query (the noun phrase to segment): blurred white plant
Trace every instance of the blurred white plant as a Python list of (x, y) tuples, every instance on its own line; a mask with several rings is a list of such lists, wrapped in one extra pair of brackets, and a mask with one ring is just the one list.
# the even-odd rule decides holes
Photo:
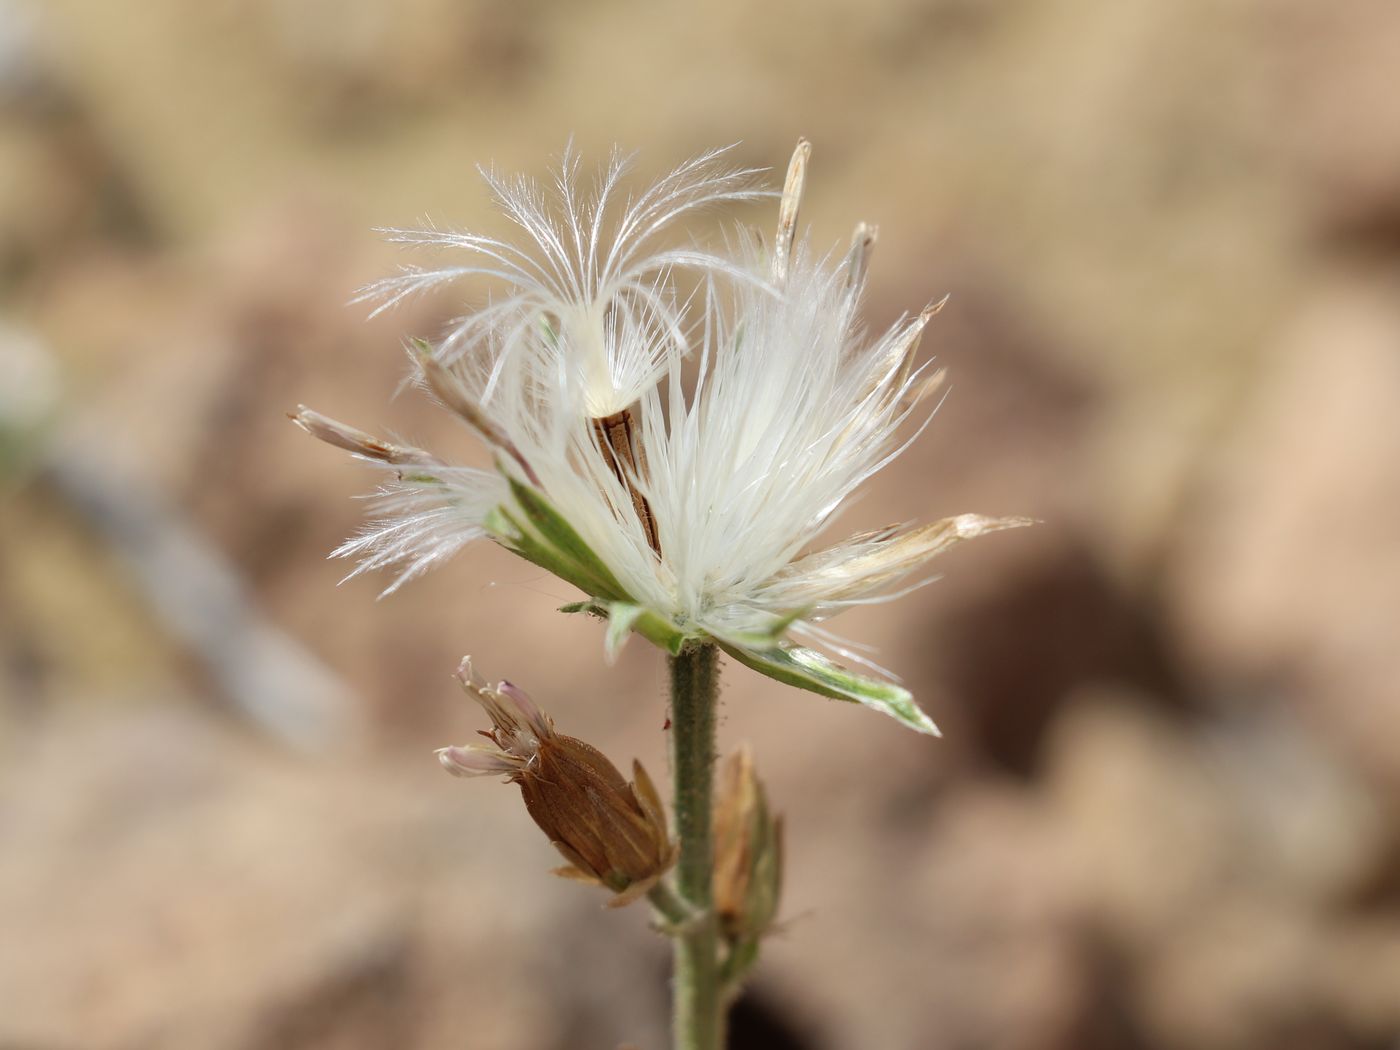
[[(820, 539), (853, 492), (908, 445), (897, 436), (941, 378), (913, 365), (920, 336), (938, 305), (866, 339), (857, 320), (875, 230), (861, 225), (846, 256), (822, 255), (794, 236), (810, 147), (803, 141), (792, 158), (781, 199), (777, 233), (766, 253), (751, 234), (722, 256), (695, 247), (652, 249), (668, 223), (702, 206), (759, 197), (751, 171), (721, 167), (725, 150), (709, 153), (678, 168), (608, 218), (626, 162), (615, 154), (590, 197), (579, 193), (576, 156), (566, 153), (550, 193), (527, 181), (487, 177), (503, 210), (527, 235), (522, 245), (463, 233), (391, 231), (394, 240), (464, 249), (478, 259), (459, 267), (407, 271), (366, 291), (387, 306), (419, 290), (462, 276), (492, 276), (505, 283), (508, 295), (456, 323), (438, 345), (412, 343), (419, 379), (442, 403), (466, 420), (497, 454), (495, 472), (450, 466), (423, 450), (392, 445), (303, 408), (293, 418), (309, 432), (391, 469), (377, 524), (336, 552), (362, 558), (357, 572), (395, 564), (405, 567), (391, 589), (484, 535), (581, 588), (587, 599), (564, 608), (606, 616), (609, 657), (633, 631), (676, 654), (691, 642), (713, 641), (737, 660), (788, 684), (875, 707), (926, 733), (937, 729), (902, 687), (855, 673), (798, 641), (818, 644), (851, 662), (866, 662), (820, 625), (845, 607), (897, 597), (924, 563), (962, 540), (1029, 521), (963, 514), (920, 527), (893, 527), (820, 547)], [(684, 300), (673, 282), (678, 267), (697, 271), (699, 292)], [(689, 392), (681, 371), (687, 356), (697, 359), (698, 373)]]

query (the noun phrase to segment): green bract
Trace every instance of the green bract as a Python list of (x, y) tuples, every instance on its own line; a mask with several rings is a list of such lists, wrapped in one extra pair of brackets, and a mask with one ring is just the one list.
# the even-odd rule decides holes
[(676, 624), (665, 613), (640, 605), (623, 592), (622, 585), (576, 531), (541, 493), (521, 481), (510, 479), (514, 507), (498, 507), (488, 519), (488, 528), (500, 544), (590, 594), (591, 599), (563, 606), (561, 612), (590, 612), (608, 620), (604, 649), (610, 661), (633, 632), (675, 656), (689, 643), (712, 641), (735, 660), (775, 680), (831, 698), (858, 703), (882, 712), (923, 734), (940, 735), (935, 724), (914, 702), (911, 692), (895, 684), (859, 675), (839, 666), (815, 650), (790, 643), (780, 636), (801, 612), (776, 622), (772, 635), (745, 634), (721, 637)]

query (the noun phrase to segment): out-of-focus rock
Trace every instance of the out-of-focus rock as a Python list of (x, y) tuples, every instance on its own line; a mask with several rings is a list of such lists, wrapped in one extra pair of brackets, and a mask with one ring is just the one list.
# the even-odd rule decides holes
[(1395, 992), (1400, 986), (1400, 918), (1393, 914), (1385, 917), (1372, 914), (1339, 924), (1311, 970), (1333, 1015), (1342, 1019), (1363, 1038), (1380, 1045), (1400, 1033), (1400, 997)]
[(1360, 0), (1341, 6), (1290, 0), (1259, 11), (1267, 26), (1264, 33), (1273, 40), (1272, 85), (1280, 117), (1278, 125), (1285, 153), (1301, 172), (1311, 192), (1310, 201), (1323, 228), (1365, 240), (1393, 241), (1400, 232), (1400, 97), (1395, 90), (1394, 71), (1400, 64), (1400, 9), (1386, 0)]
[(1181, 921), (1201, 901), (1224, 887), (1255, 886), (1279, 902), (1311, 910), (1347, 904), (1387, 865), (1394, 836), (1383, 806), (1354, 771), (1308, 733), (1286, 706), (1188, 732), (1129, 693), (1080, 693), (1051, 736), (1047, 790), (1072, 844), (1069, 848), (1097, 910), (1119, 937), (1148, 941)]
[(59, 398), (60, 386), (57, 365), (52, 355), (32, 331), (9, 324), (0, 323), (0, 478), (4, 477), (10, 464), (11, 450), (33, 436), (34, 432), (52, 416)]
[[(1076, 936), (1071, 864), (1038, 803), (1017, 790), (992, 788), (963, 791), (948, 799), (924, 836), (911, 837), (907, 897), (890, 917), (895, 927), (900, 909), (908, 916), (904, 943), (908, 958), (927, 958), (925, 1004), (915, 1016), (921, 1027), (888, 1044), (952, 1048), (972, 1045), (1009, 1050), (1037, 1050), (1068, 1046), (1093, 996), (1092, 974)], [(978, 996), (976, 988), (997, 987), (994, 998)]]
[[(475, 1046), (523, 1050), (614, 1044), (627, 1036), (657, 1043), (663, 991), (656, 977), (657, 943), (638, 922), (596, 920), (586, 890), (548, 877), (550, 851), (525, 818), (514, 790), (490, 783), (449, 784), (428, 754), (408, 768), (350, 759), (319, 765), (277, 758), (186, 714), (155, 710), (143, 718), (73, 725), (45, 739), (16, 738), (0, 812), (8, 844), (0, 863), (0, 983), (7, 1004), (0, 1016), (0, 1043), (38, 1047), (144, 1048), (200, 1046), (218, 1050)], [(616, 1011), (571, 1017), (562, 1005), (589, 993), (619, 1004)], [(557, 966), (555, 948), (569, 942), (570, 967)]]
[[(1128, 996), (1144, 1028), (1164, 1047), (1233, 1050), (1266, 1046), (1332, 1046), (1307, 1040), (1343, 1031), (1358, 1037), (1378, 1025), (1361, 1010), (1340, 1007), (1325, 975), (1341, 973), (1343, 959), (1371, 958), (1384, 965), (1387, 948), (1379, 944), (1356, 945), (1328, 919), (1384, 863), (1392, 841), (1381, 811), (1356, 775), (1304, 733), (1287, 707), (1255, 713), (1253, 722), (1187, 730), (1128, 694), (1081, 695), (1053, 733), (1046, 782), (1063, 853), (1071, 862), (1082, 914), (1128, 971)], [(1374, 978), (1355, 994), (1376, 1014)]]
[(1400, 274), (1343, 274), (1319, 287), (1300, 308), (1274, 352), (1261, 360), (1259, 381), (1243, 396), (1232, 431), (1221, 443), (1185, 513), (1169, 585), (1171, 621), (1195, 661), (1214, 679), (1245, 691), (1278, 691), (1298, 697), (1311, 721), (1332, 733), (1376, 775), (1400, 784), (1400, 649), (1395, 646), (1395, 624), (1400, 623), (1400, 432)]
[(1382, 796), (1372, 790), (1346, 756), (1318, 736), (1284, 704), (1222, 719), (1198, 730), (1197, 747), (1216, 781), (1237, 826), (1231, 844), (1238, 858), (1231, 864), (1237, 879), (1266, 886), (1272, 895), (1317, 914), (1362, 899), (1378, 878), (1383, 880), (1398, 840)]
[(1163, 1047), (1184, 1050), (1208, 1047), (1224, 1050), (1249, 1050), (1256, 1047), (1333, 1048), (1388, 1046), (1400, 1029), (1400, 928), (1393, 917), (1338, 922), (1328, 915), (1280, 907), (1263, 886), (1212, 898), (1142, 961), (1137, 1004)]
[(1180, 1050), (1209, 1047), (1213, 1050), (1246, 1050), (1253, 1047), (1316, 1045), (1291, 1041), (1321, 1020), (1317, 982), (1312, 974), (1319, 947), (1317, 926), (1267, 898), (1205, 894), (1142, 959), (1137, 1000), (1148, 1025), (1164, 1047)]
[(1066, 837), (1064, 848), (1097, 919), (1117, 942), (1139, 951), (1177, 926), (1229, 873), (1233, 833), (1232, 814), (1222, 805), (1220, 780), (1194, 745), (1167, 717), (1130, 693), (1080, 694), (1052, 730), (1047, 750), (1046, 791)]
[(537, 4), (479, 0), (463, 4), (441, 0), (370, 0), (348, 7), (336, 2), (288, 2), (284, 0), (257, 0), (253, 3), (211, 5), (219, 22), (244, 45), (269, 55), (275, 72), (303, 113), (331, 128), (362, 135), (376, 126), (375, 116), (386, 117), (408, 105), (430, 105), (448, 86), (494, 94), (515, 86), (528, 71), (539, 47)]
[(1030, 778), (1041, 769), (1045, 736), (1065, 702), (1079, 688), (1113, 682), (1175, 699), (1173, 671), (1159, 628), (1124, 582), (1114, 576), (1099, 552), (1087, 547), (1082, 536), (1061, 522), (1044, 522), (1016, 542), (972, 553), (982, 564), (957, 566), (956, 593), (936, 603), (925, 661), (931, 675), (942, 681), (957, 704), (944, 728), (952, 735), (970, 735), (981, 753), (1008, 771)]
[[(829, 823), (827, 836), (806, 835), (792, 844), (794, 865), (784, 909), (792, 928), (768, 943), (766, 978), (829, 1035), (821, 1046), (917, 1047), (928, 1050), (976, 1045), (1001, 1050), (1042, 1050), (1064, 1047), (1086, 1009), (1091, 988), (1090, 972), (1076, 945), (1067, 862), (1034, 801), (1015, 787), (986, 785), (948, 793), (932, 815), (877, 844), (858, 845), (843, 833), (844, 822)], [(883, 965), (862, 965), (860, 959), (902, 958), (912, 975), (896, 992)], [(995, 986), (996, 996), (982, 997), (975, 989)], [(796, 827), (812, 826), (799, 813)]]

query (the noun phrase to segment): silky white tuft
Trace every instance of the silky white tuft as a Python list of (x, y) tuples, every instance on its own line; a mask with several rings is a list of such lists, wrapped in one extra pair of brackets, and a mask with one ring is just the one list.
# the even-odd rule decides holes
[(716, 149), (686, 161), (633, 199), (616, 200), (632, 158), (616, 149), (590, 192), (579, 186), (580, 156), (569, 146), (547, 184), (481, 169), (498, 209), (526, 235), (523, 244), (466, 232), (436, 228), (384, 230), (390, 241), (414, 247), (445, 249), (467, 257), (463, 263), (433, 267), (406, 265), (399, 274), (367, 286), (356, 299), (377, 302), (376, 314), (415, 294), (467, 277), (492, 278), (505, 294), (455, 323), (436, 349), (442, 363), (463, 367), (484, 402), (490, 402), (507, 368), (542, 352), (560, 374), (557, 394), (567, 394), (592, 416), (606, 416), (628, 407), (663, 376), (670, 358), (688, 351), (683, 313), (671, 285), (672, 270), (687, 268), (745, 276), (722, 256), (693, 247), (659, 247), (661, 235), (682, 216), (710, 206), (765, 197), (756, 180), (759, 171), (725, 164), (730, 149)]
[[(848, 254), (820, 253), (796, 228), (810, 147), (801, 141), (789, 167), (771, 247), (747, 232), (722, 252), (663, 245), (660, 234), (678, 217), (702, 207), (763, 197), (750, 169), (722, 167), (723, 150), (699, 156), (613, 209), (628, 159), (615, 151), (590, 194), (580, 192), (577, 154), (567, 149), (548, 189), (523, 178), (487, 177), (500, 206), (525, 234), (520, 244), (437, 229), (390, 232), (397, 241), (462, 250), (475, 258), (465, 266), (409, 270), (364, 291), (384, 308), (418, 291), (468, 275), (495, 278), (506, 295), (456, 323), (436, 345), (418, 342), (414, 354), (422, 384), (496, 452), (495, 472), (445, 466), (429, 453), (384, 442), (304, 409), (294, 419), (318, 437), (383, 465), (393, 476), (380, 500), (381, 521), (337, 552), (362, 558), (360, 569), (403, 566), (398, 583), (436, 565), (476, 538), (488, 536), (585, 590), (585, 607), (610, 618), (609, 652), (632, 630), (674, 651), (694, 640), (715, 640), (740, 661), (791, 684), (881, 707), (924, 732), (934, 727), (898, 687), (863, 680), (786, 639), (795, 634), (853, 656), (818, 624), (851, 605), (898, 597), (925, 563), (958, 542), (1029, 520), (961, 515), (920, 527), (892, 528), (826, 543), (821, 540), (856, 490), (904, 449), (932, 415), (925, 399), (942, 378), (914, 364), (920, 337), (941, 302), (870, 337), (858, 317), (876, 231), (858, 225)], [(698, 273), (698, 291), (684, 298), (673, 283), (679, 267)]]

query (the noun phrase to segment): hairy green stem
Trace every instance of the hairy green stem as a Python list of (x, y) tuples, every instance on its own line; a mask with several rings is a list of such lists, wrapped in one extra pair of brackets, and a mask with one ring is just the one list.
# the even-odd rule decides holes
[(674, 1000), (673, 1011), (674, 1050), (721, 1050), (724, 1030), (718, 964), (718, 932), (712, 897), (713, 858), (711, 796), (715, 748), (715, 728), (718, 687), (716, 647), (707, 644), (691, 648), (670, 659), (672, 758), (675, 818), (680, 851), (676, 872), (676, 892), (694, 916), (675, 938)]
[(685, 927), (693, 917), (690, 909), (675, 893), (666, 882), (662, 880), (648, 892), (648, 898), (660, 919), (664, 920), (669, 932)]

